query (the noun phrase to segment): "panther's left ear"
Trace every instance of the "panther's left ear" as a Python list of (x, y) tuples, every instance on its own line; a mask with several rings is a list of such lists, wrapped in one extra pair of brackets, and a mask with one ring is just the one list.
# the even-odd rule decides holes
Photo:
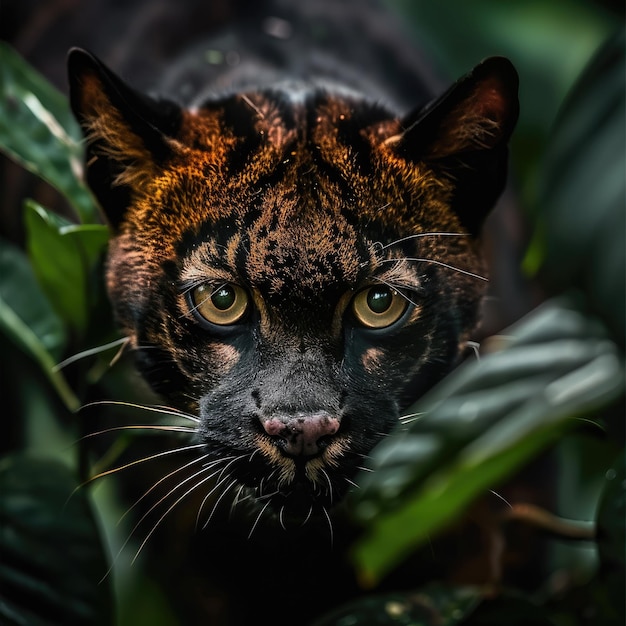
[(68, 54), (68, 69), (71, 107), (83, 131), (86, 141), (86, 175), (87, 181), (102, 207), (111, 226), (117, 229), (133, 194), (145, 187), (145, 184), (172, 155), (172, 140), (177, 134), (181, 121), (181, 109), (175, 104), (166, 100), (158, 100), (132, 89), (95, 56), (83, 50), (75, 48)]
[(518, 89), (518, 74), (509, 60), (501, 57), (492, 57), (485, 60), (457, 82), (441, 97), (425, 109), (408, 116), (403, 122), (403, 132), (387, 139), (386, 143), (409, 162), (425, 162), (454, 181), (455, 188), (452, 206), (465, 226), (473, 233), (477, 233), (484, 219), (502, 191), (506, 182), (508, 149), (507, 144), (519, 116)]

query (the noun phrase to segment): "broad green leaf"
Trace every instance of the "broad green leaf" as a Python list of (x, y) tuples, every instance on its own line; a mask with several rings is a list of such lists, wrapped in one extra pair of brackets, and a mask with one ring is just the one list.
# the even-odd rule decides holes
[(0, 461), (0, 551), (0, 621), (7, 626), (105, 626), (113, 623), (111, 594), (108, 580), (102, 580), (107, 570), (107, 563), (96, 523), (84, 489), (74, 492), (77, 482), (72, 472), (61, 462), (25, 456), (6, 457)]
[(60, 372), (55, 372), (54, 367), (62, 355), (66, 341), (65, 327), (42, 292), (25, 255), (16, 247), (3, 240), (0, 244), (0, 329), (26, 353), (40, 365), (69, 409), (77, 409), (79, 403)]
[(82, 151), (79, 128), (72, 116), (67, 99), (61, 94), (45, 79), (31, 68), (8, 44), (0, 41), (0, 150), (29, 171), (45, 180), (62, 193), (76, 210), (80, 222), (98, 223), (97, 208), (91, 195), (81, 178), (82, 168)]
[(6, 241), (0, 241), (0, 305), (2, 313), (0, 320), (3, 330), (18, 343), (21, 348), (32, 356), (39, 350), (45, 351), (53, 362), (61, 357), (66, 341), (64, 326), (41, 291), (27, 258), (19, 248)]
[(529, 267), (535, 266), (544, 282), (557, 294), (575, 285), (585, 292), (589, 305), (605, 322), (621, 345), (625, 346), (626, 292), (626, 248), (624, 239), (626, 231), (626, 130), (624, 76), (626, 72), (625, 37), (622, 29), (598, 54), (583, 74), (566, 102), (552, 136), (546, 156), (539, 202), (540, 211), (534, 242), (527, 263)]
[(509, 345), (461, 368), (408, 411), (418, 416), (407, 430), (387, 439), (373, 451), (371, 467), (376, 471), (359, 479), (361, 488), (354, 496), (355, 514), (367, 525), (364, 539), (357, 544), (353, 557), (365, 580), (376, 581), (406, 555), (408, 550), (427, 539), (428, 535), (455, 516), (477, 496), (508, 475), (577, 422), (573, 418), (585, 416), (615, 400), (624, 390), (622, 356), (598, 324), (562, 301), (547, 303), (509, 331)]
[(25, 217), (28, 252), (36, 275), (50, 302), (65, 322), (83, 336), (91, 315), (90, 306), (94, 299), (93, 292), (96, 286), (93, 280), (93, 270), (96, 262), (102, 254), (108, 239), (108, 229), (102, 225), (72, 225), (32, 201), (27, 201), (25, 209)]

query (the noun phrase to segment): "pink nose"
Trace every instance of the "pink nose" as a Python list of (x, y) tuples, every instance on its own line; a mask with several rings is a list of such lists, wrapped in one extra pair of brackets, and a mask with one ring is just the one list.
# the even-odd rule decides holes
[(273, 417), (262, 421), (263, 427), (266, 433), (280, 442), (280, 446), (285, 453), (292, 456), (313, 456), (319, 453), (323, 445), (322, 438), (334, 435), (338, 431), (340, 423), (338, 419), (331, 417), (326, 411), (314, 414), (291, 417)]

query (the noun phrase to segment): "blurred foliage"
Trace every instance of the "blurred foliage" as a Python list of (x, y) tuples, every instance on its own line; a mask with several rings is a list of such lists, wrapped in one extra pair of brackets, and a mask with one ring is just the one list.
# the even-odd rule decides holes
[(97, 209), (89, 191), (81, 179), (82, 163), (81, 132), (68, 106), (66, 98), (35, 71), (22, 63), (16, 52), (4, 44), (0, 49), (0, 94), (0, 135), (2, 139), (2, 151), (28, 170), (44, 179), (61, 192), (72, 204), (80, 221), (90, 222), (97, 221)]
[[(376, 472), (362, 477), (363, 489), (353, 495), (352, 505), (365, 530), (351, 554), (361, 579), (371, 586), (397, 567), (414, 548), (463, 511), (476, 495), (492, 488), (542, 450), (560, 440), (570, 475), (578, 471), (577, 481), (562, 475), (561, 506), (579, 520), (596, 519), (599, 564), (588, 571), (584, 586), (534, 597), (515, 590), (494, 595), (492, 590), (437, 584), (400, 595), (372, 596), (342, 608), (318, 622), (318, 626), (386, 624), (547, 624), (572, 626), (593, 607), (592, 624), (623, 623), (624, 555), (624, 423), (619, 411), (624, 382), (625, 264), (624, 251), (624, 41), (622, 32), (584, 69), (599, 45), (619, 29), (609, 10), (582, 0), (493, 2), (388, 0), (406, 14), (412, 28), (441, 69), (450, 76), (459, 76), (483, 57), (493, 54), (509, 56), (520, 71), (522, 116), (513, 143), (514, 168), (533, 236), (524, 265), (555, 296), (492, 343), (480, 360), (462, 367), (411, 410), (421, 417), (382, 444), (372, 457)], [(2, 516), (0, 614), (5, 624), (108, 624), (115, 619), (108, 581), (98, 582), (106, 570), (102, 544), (116, 539), (107, 522), (105, 537), (94, 521), (84, 489), (71, 495), (78, 483), (81, 445), (59, 450), (85, 430), (72, 411), (87, 400), (95, 383), (108, 385), (108, 395), (124, 397), (122, 375), (102, 381), (107, 361), (95, 354), (76, 369), (55, 367), (62, 359), (111, 340), (116, 336), (102, 286), (100, 260), (109, 235), (81, 178), (79, 133), (65, 99), (6, 45), (0, 43), (0, 151), (60, 191), (74, 209), (77, 223), (71, 223), (32, 201), (25, 200), (26, 250), (0, 241), (0, 335), (5, 386), (14, 380), (24, 414), (12, 419), (20, 431), (13, 441), (14, 453), (0, 461), (0, 511)], [(117, 568), (116, 592), (123, 624), (176, 624), (160, 591), (136, 573), (132, 582)], [(109, 521), (115, 506), (113, 497), (100, 494), (100, 516)], [(590, 433), (579, 429), (591, 419)]]
[(0, 551), (2, 558), (0, 569), (0, 621), (4, 624), (17, 624), (27, 626), (44, 626), (75, 625), (104, 626), (111, 623), (114, 607), (109, 583), (100, 581), (107, 562), (100, 534), (85, 491), (74, 491), (76, 484), (75, 475), (61, 462), (23, 455), (5, 456), (0, 462)]
[(357, 515), (367, 523), (368, 536), (357, 548), (355, 556), (365, 577), (378, 579), (414, 545), (428, 539), (429, 535), (459, 514), (470, 502), (509, 475), (548, 443), (555, 441), (576, 424), (575, 418), (588, 417), (618, 398), (624, 391), (623, 356), (598, 322), (581, 312), (574, 302), (555, 300), (540, 307), (518, 325), (510, 329), (498, 350), (460, 368), (408, 411), (418, 417), (405, 431), (379, 445), (373, 456), (373, 472), (362, 479), (360, 491), (355, 493)]

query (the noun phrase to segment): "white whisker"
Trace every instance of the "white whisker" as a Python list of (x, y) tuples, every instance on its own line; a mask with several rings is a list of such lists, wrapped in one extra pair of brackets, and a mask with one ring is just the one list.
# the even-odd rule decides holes
[(360, 486), (355, 482), (345, 476), (343, 477), (346, 482), (352, 486), (358, 489), (360, 489)]
[[(241, 455), (237, 456), (231, 456), (219, 460), (222, 462), (229, 461), (220, 471), (216, 484), (212, 490), (207, 493), (203, 499), (198, 511), (196, 518), (196, 528), (198, 527), (203, 507), (207, 500), (222, 483), (230, 477), (230, 473), (223, 477), (224, 474), (231, 465), (242, 458), (243, 458), (247, 455)], [(209, 522), (215, 510), (215, 505), (203, 528), (204, 529)], [(230, 485), (221, 495), (217, 503), (230, 487)]]
[(426, 233), (419, 233), (410, 235), (399, 239), (389, 243), (385, 245), (378, 243), (380, 245), (380, 249), (384, 250), (390, 247), (395, 246), (405, 241), (429, 236), (433, 237), (437, 236), (450, 237), (466, 237), (470, 236), (466, 233), (444, 232), (428, 232)]
[(124, 426), (111, 427), (85, 435), (75, 442), (76, 443), (97, 436), (117, 431), (130, 430), (153, 430), (171, 432), (195, 433), (197, 429), (181, 426), (171, 426), (165, 425), (161, 426), (157, 425), (128, 425)]
[[(402, 260), (416, 262), (432, 263), (460, 273), (483, 281), (488, 282), (488, 278), (482, 276), (437, 260), (426, 258), (406, 257)], [(398, 259), (384, 259), (380, 261), (381, 264), (388, 263), (397, 263)]]
[[(118, 525), (125, 519), (128, 514), (156, 488), (162, 483), (174, 475), (190, 466), (201, 462), (211, 455), (207, 454), (197, 458), (170, 472), (155, 483), (131, 506), (125, 512), (118, 521)], [(205, 467), (202, 469), (206, 469), (206, 465)]]
[(271, 502), (271, 500), (268, 500), (268, 501), (265, 505), (261, 510), (254, 523), (248, 536), (248, 540), (250, 540), (260, 520), (266, 509), (267, 509)]
[(244, 484), (241, 484), (231, 504), (231, 513), (233, 512), (235, 508), (242, 500), (240, 500), (241, 495), (243, 491), (246, 487)]
[(416, 412), (418, 413), (413, 413), (401, 416), (398, 419), (401, 424), (406, 425), (418, 420), (422, 418), (425, 414), (425, 412)]
[[(157, 506), (172, 494), (185, 483), (206, 471), (205, 467), (177, 485), (166, 494), (157, 502), (151, 506), (149, 510), (145, 512), (132, 529), (118, 551), (111, 565), (102, 580), (103, 580), (109, 575), (120, 556), (128, 544), (132, 536), (143, 521)], [(139, 549), (130, 564), (134, 564), (145, 544), (149, 538), (164, 518), (173, 507), (171, 507), (166, 512), (159, 520), (142, 543)], [(183, 497), (189, 494), (196, 487), (192, 487), (192, 489), (185, 493)], [(210, 475), (206, 480), (210, 479), (213, 475)], [(181, 500), (179, 500), (172, 506), (174, 506)], [(198, 484), (202, 484), (203, 480)]]
[[(154, 525), (141, 544), (134, 557), (131, 562), (131, 565), (134, 564), (148, 541), (152, 535), (157, 529), (169, 513), (185, 498), (199, 487), (213, 478), (216, 472), (204, 478), (189, 489), (172, 504)], [(183, 484), (199, 475), (206, 470), (204, 469), (190, 477), (178, 485), (156, 504), (160, 504), (162, 500), (169, 496)], [(152, 507), (140, 520), (131, 533), (132, 534), (145, 517), (152, 509)]]
[(334, 532), (331, 519), (325, 507), (322, 507), (322, 510), (327, 520), (329, 528), (330, 534), (330, 546), (332, 550), (334, 543)]
[(509, 501), (500, 494), (493, 490), (489, 490), (489, 492), (498, 498), (503, 502), (511, 509), (513, 509), (513, 507)]
[(118, 346), (125, 346), (131, 339), (127, 337), (126, 337), (92, 348), (82, 351), (66, 359), (55, 365), (51, 370), (56, 373), (67, 366), (82, 359), (108, 350)]
[(379, 277), (374, 276), (373, 278), (379, 282), (384, 284), (397, 293), (406, 300), (413, 306), (418, 307), (418, 304), (409, 298), (405, 292), (403, 291), (404, 287), (397, 286)]
[(328, 474), (324, 469), (325, 468), (320, 468), (321, 473), (322, 473), (326, 480), (328, 484), (328, 493), (331, 505), (333, 502), (333, 486), (330, 478)]
[(106, 400), (102, 400), (100, 401), (95, 401), (84, 405), (79, 408), (79, 411), (96, 406), (120, 406), (143, 410), (156, 413), (178, 417), (192, 421), (196, 423), (200, 422), (199, 418), (173, 408), (157, 406), (143, 405), (130, 402)]
[(257, 496), (256, 500), (265, 500), (270, 499), (276, 495), (280, 494), (281, 493), (279, 489), (277, 489), (270, 493)]
[[(210, 514), (202, 528), (204, 530), (206, 529), (210, 522), (219, 504), (222, 499), (230, 490), (233, 486), (237, 484), (237, 479), (233, 479), (229, 485), (225, 487), (221, 494), (217, 499), (214, 504)], [(222, 484), (222, 482), (228, 479), (230, 475), (227, 475), (224, 479), (215, 485), (215, 486), (203, 500), (202, 504), (199, 510), (198, 515), (197, 521), (199, 521), (200, 513), (201, 509), (205, 502), (207, 498), (212, 493)]]
[(192, 445), (168, 450), (135, 460), (119, 467), (101, 472), (85, 481), (80, 487), (81, 487), (103, 477), (122, 471), (138, 464), (159, 458), (178, 453), (194, 449), (202, 448), (206, 444), (194, 444)]
[(311, 505), (308, 513), (306, 517), (303, 522), (302, 521), (301, 527), (304, 527), (311, 517), (313, 512), (313, 505)]

